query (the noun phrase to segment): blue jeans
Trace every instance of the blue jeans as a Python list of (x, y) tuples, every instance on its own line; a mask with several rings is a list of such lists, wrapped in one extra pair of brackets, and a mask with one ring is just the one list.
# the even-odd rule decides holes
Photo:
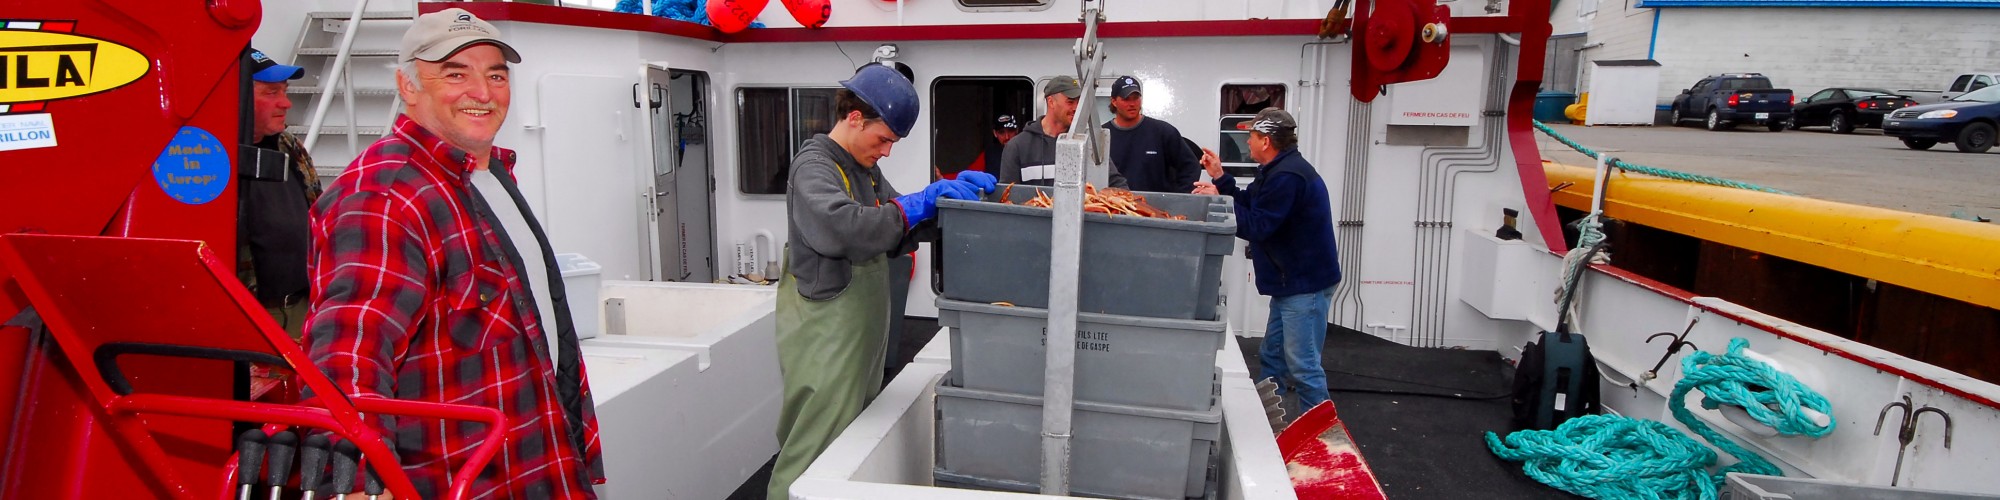
[(1321, 354), (1323, 348), (1333, 286), (1317, 292), (1271, 298), (1269, 318), (1259, 355), (1262, 367), (1259, 379), (1274, 378), (1281, 388), (1288, 387), (1297, 394), (1303, 412), (1328, 399), (1328, 390)]

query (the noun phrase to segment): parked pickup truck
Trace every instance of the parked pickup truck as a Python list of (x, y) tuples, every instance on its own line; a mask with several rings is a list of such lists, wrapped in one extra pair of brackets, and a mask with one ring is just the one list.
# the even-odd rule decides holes
[(2000, 71), (1962, 73), (1952, 79), (1946, 90), (1929, 90), (1899, 89), (1895, 93), (1907, 96), (1921, 104), (1931, 104), (1940, 103), (1970, 92), (1983, 88), (2000, 84)]
[(1774, 88), (1769, 79), (1758, 73), (1732, 73), (1705, 77), (1675, 98), (1671, 107), (1671, 123), (1676, 126), (1688, 119), (1702, 120), (1708, 130), (1717, 131), (1732, 128), (1738, 124), (1749, 123), (1764, 124), (1771, 132), (1783, 131), (1791, 119), (1794, 97), (1791, 90)]

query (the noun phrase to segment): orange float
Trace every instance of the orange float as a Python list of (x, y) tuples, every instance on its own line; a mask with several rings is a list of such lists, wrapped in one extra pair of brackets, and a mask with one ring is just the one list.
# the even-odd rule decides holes
[[(706, 5), (706, 10), (714, 26), (725, 33), (737, 33), (748, 27), (761, 13), (768, 4), (770, 0), (710, 0)], [(818, 28), (823, 26), (830, 17), (831, 11), (831, 0), (781, 0), (794, 19), (807, 28)]]

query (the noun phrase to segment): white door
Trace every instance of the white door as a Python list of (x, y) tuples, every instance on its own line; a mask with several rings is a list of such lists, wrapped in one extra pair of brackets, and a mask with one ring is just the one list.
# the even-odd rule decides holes
[[(544, 221), (556, 253), (578, 253), (601, 265), (604, 280), (644, 280), (651, 272), (643, 237), (647, 232), (642, 216), (646, 202), (635, 174), (641, 167), (634, 152), (636, 120), (630, 93), (634, 79), (595, 75), (549, 74), (537, 80), (542, 146), (540, 172), (523, 170), (516, 175), (540, 179), (545, 189), (539, 198)], [(534, 193), (527, 193), (532, 204), (538, 200)]]
[(715, 278), (712, 199), (714, 183), (708, 150), (706, 91), (707, 78), (705, 73), (667, 69), (663, 64), (648, 64), (642, 87), (652, 160), (649, 189), (652, 253), (658, 272), (652, 279), (664, 281), (708, 282)]

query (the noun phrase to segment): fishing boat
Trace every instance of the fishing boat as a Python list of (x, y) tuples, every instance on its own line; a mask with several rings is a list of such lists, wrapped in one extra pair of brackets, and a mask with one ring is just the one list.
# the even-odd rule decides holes
[[(1334, 291), (1328, 352), (1338, 414), (1310, 434), (1351, 459), (1333, 468), (1301, 458), (1273, 427), (1249, 362), (1268, 321), (1240, 239), (1221, 261), (1218, 316), (1229, 338), (1216, 353), (1212, 462), (1190, 468), (1190, 499), (1560, 497), (1563, 493), (1492, 452), (1482, 432), (1508, 433), (1508, 384), (1531, 341), (1560, 329), (1588, 337), (1600, 413), (1707, 429), (1772, 463), (1785, 478), (1899, 494), (2000, 495), (2000, 260), (2000, 227), (1683, 180), (1606, 159), (1599, 165), (1554, 165), (1539, 158), (1532, 112), (1550, 31), (1547, 0), (829, 0), (819, 17), (773, 8), (729, 32), (700, 22), (719, 10), (688, 2), (553, 2), (0, 0), (0, 129), (0, 319), (0, 428), (7, 429), (0, 498), (214, 498), (238, 493), (232, 438), (251, 423), (333, 429), (365, 442), (367, 412), (492, 422), (490, 413), (451, 405), (255, 400), (246, 365), (311, 366), (234, 278), (236, 203), (249, 45), (309, 72), (292, 86), (291, 131), (305, 142), (322, 177), (331, 178), (387, 128), (401, 104), (393, 83), (395, 46), (415, 15), (457, 7), (495, 24), (524, 60), (511, 68), (513, 112), (495, 143), (520, 153), (515, 176), (562, 260), (602, 426), (609, 499), (761, 497), (759, 473), (777, 450), (776, 278), (785, 241), (785, 171), (800, 142), (831, 127), (833, 90), (862, 64), (891, 63), (908, 69), (922, 101), (920, 124), (879, 167), (905, 191), (962, 170), (980, 154), (995, 116), (1038, 117), (1048, 75), (1083, 76), (1090, 124), (1109, 117), (1110, 81), (1128, 75), (1143, 83), (1146, 116), (1173, 124), (1194, 145), (1219, 151), (1230, 175), (1255, 176), (1239, 125), (1264, 106), (1286, 109), (1299, 119), (1300, 149), (1332, 191), (1343, 280)], [(1066, 492), (1069, 479), (1026, 492), (942, 485), (940, 415), (955, 359), (951, 329), (931, 334), (943, 315), (941, 250), (929, 245), (914, 254), (906, 306), (907, 362), (875, 401), (791, 489), (792, 499), (1011, 498)], [(1678, 387), (1692, 378), (1690, 356), (1749, 356), (1825, 399), (1827, 412), (1701, 404)], [(1804, 415), (1830, 430), (1816, 438), (1783, 434), (1751, 413)], [(394, 462), (380, 442), (361, 447), (368, 461)], [(405, 491), (407, 479), (385, 471), (389, 491)], [(1558, 294), (1575, 304), (1575, 315), (1558, 314)]]

